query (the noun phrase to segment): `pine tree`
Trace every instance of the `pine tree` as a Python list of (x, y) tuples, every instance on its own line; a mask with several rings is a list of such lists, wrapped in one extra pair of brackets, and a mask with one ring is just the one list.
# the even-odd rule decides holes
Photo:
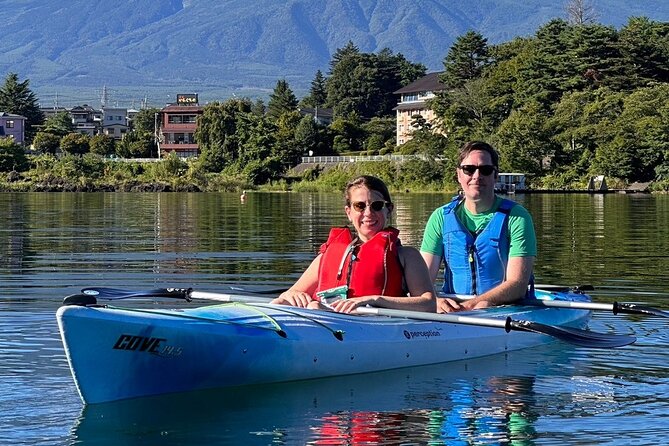
[(313, 80), (312, 79), (309, 95), (304, 98), (301, 102), (303, 106), (315, 108), (316, 107), (324, 107), (327, 97), (326, 82), (325, 78), (320, 70), (317, 71)]
[(282, 115), (284, 112), (294, 111), (297, 107), (298, 102), (293, 92), (290, 88), (286, 80), (278, 80), (273, 92), (270, 96), (267, 108), (267, 115), (275, 119)]
[(490, 59), (487, 39), (477, 32), (471, 31), (457, 38), (451, 47), (444, 61), (445, 72), (441, 80), (450, 88), (455, 88), (460, 87), (467, 81), (480, 77), (484, 68), (490, 64)]
[(26, 130), (25, 134), (27, 143), (31, 141), (36, 131), (36, 126), (42, 124), (44, 120), (44, 116), (40, 110), (36, 96), (29, 88), (29, 79), (19, 83), (17, 73), (11, 73), (6, 76), (4, 84), (0, 88), (0, 112), (3, 112), (20, 115), (26, 118)]

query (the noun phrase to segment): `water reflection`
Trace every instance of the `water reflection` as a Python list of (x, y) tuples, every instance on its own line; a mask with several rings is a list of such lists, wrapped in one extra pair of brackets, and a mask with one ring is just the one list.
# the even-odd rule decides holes
[(73, 438), (88, 444), (149, 444), (160, 440), (160, 444), (204, 444), (232, 442), (236, 444), (311, 445), (466, 444), (484, 443), (530, 445), (536, 437), (535, 422), (537, 418), (534, 387), (536, 380), (560, 375), (562, 369), (554, 370), (546, 360), (569, 364), (573, 349), (556, 344), (509, 354), (433, 366), (276, 385), (250, 387), (146, 398), (85, 407), (73, 429)]

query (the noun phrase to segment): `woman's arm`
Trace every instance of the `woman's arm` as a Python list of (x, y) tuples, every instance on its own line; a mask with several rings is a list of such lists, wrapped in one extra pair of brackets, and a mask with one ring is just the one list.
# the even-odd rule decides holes
[(318, 275), (322, 254), (319, 254), (311, 263), (298, 280), (286, 291), (277, 298), (270, 302), (274, 304), (280, 304), (306, 308), (309, 303), (313, 301), (312, 296), (317, 289), (318, 281)]

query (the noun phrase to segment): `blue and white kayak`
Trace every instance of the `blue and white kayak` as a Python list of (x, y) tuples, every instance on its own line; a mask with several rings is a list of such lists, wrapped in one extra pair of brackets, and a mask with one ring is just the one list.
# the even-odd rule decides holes
[[(377, 315), (352, 315), (259, 303), (229, 303), (181, 309), (130, 308), (108, 305), (64, 305), (57, 310), (57, 318), (67, 357), (79, 393), (84, 403), (99, 403), (145, 396), (207, 389), (311, 379), (411, 367), (479, 357), (536, 346), (554, 340), (552, 336), (531, 332), (502, 330), (509, 320), (515, 320), (577, 331), (586, 327), (592, 311), (583, 309), (530, 306), (507, 306), (450, 315), (412, 312), (387, 313), (380, 308)], [(573, 302), (590, 302), (589, 296), (581, 293), (538, 291), (538, 299)], [(489, 327), (477, 323), (478, 319), (493, 322)], [(364, 308), (365, 313), (375, 313), (378, 309)], [(440, 320), (441, 316), (463, 318)], [(423, 314), (427, 320), (418, 319)]]

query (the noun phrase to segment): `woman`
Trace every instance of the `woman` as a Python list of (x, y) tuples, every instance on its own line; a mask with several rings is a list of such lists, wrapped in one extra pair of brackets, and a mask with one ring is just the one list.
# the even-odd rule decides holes
[[(339, 312), (350, 313), (360, 306), (369, 305), (387, 308), (434, 312), (436, 308), (436, 298), (427, 267), (416, 248), (401, 246), (397, 229), (386, 226), (393, 208), (387, 187), (380, 179), (370, 176), (362, 176), (348, 183), (345, 192), (345, 211), (356, 232), (352, 234), (349, 228), (333, 228), (327, 241), (321, 247), (319, 254), (293, 286), (271, 302), (307, 308), (330, 308)], [(333, 294), (342, 297), (330, 301)]]

